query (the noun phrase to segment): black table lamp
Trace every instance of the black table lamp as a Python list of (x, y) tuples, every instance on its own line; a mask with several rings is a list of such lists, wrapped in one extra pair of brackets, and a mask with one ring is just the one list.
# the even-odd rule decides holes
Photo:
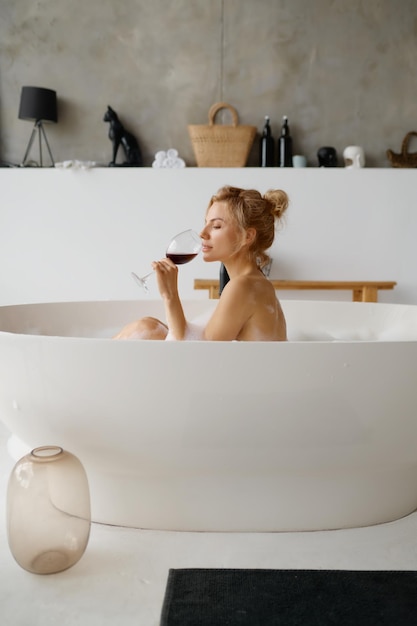
[(42, 151), (42, 136), (46, 144), (52, 164), (55, 165), (53, 158), (43, 125), (43, 122), (58, 122), (57, 111), (57, 101), (56, 92), (49, 89), (38, 87), (25, 86), (22, 87), (18, 119), (30, 120), (35, 122), (21, 166), (25, 166), (36, 134), (38, 135), (39, 143), (39, 163), (41, 167), (43, 166)]

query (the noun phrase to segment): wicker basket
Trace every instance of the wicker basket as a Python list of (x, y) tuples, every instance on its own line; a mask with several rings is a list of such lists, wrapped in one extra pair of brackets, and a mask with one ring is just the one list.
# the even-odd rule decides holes
[(387, 150), (387, 156), (391, 163), (392, 167), (405, 168), (413, 168), (417, 167), (417, 153), (408, 153), (408, 147), (409, 141), (412, 136), (417, 136), (417, 132), (413, 131), (407, 133), (403, 140), (402, 145), (402, 150), (400, 154), (394, 153), (391, 149)]
[[(237, 111), (230, 105), (224, 102), (211, 105), (208, 116), (209, 125), (189, 125), (188, 129), (198, 167), (245, 167), (257, 130), (256, 126), (239, 125)], [(228, 109), (232, 115), (233, 125), (214, 125), (214, 118), (220, 109)]]

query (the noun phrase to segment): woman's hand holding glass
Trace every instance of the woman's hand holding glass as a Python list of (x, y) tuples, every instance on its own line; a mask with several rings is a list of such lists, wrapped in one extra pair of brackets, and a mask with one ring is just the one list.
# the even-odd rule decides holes
[[(175, 278), (175, 285), (177, 277), (177, 268), (172, 266), (172, 264), (179, 265), (187, 263), (194, 259), (201, 250), (201, 237), (194, 231), (190, 229), (180, 233), (173, 237), (168, 245), (166, 252), (167, 259), (156, 262), (152, 265), (154, 271), (149, 273), (145, 276), (139, 277), (136, 273), (132, 272), (132, 276), (135, 280), (144, 290), (147, 294), (149, 290), (147, 282), (157, 268), (160, 271), (162, 280), (162, 275), (170, 270), (176, 269)], [(172, 273), (169, 281), (172, 282)], [(169, 259), (171, 263), (166, 262)], [(165, 281), (161, 284), (165, 285)]]

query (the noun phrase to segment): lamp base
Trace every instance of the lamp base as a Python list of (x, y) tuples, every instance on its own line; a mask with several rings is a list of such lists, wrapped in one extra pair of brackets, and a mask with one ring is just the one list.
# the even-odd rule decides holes
[[(22, 163), (19, 165), (22, 167), (34, 166), (38, 166), (43, 167), (42, 144), (42, 139), (44, 140), (48, 151), (51, 162), (51, 167), (55, 167), (55, 163), (52, 154), (47, 138), (43, 125), (42, 120), (37, 120), (34, 125), (26, 150)], [(32, 161), (28, 161), (28, 157), (34, 141), (36, 135), (38, 135), (39, 149), (39, 163)]]

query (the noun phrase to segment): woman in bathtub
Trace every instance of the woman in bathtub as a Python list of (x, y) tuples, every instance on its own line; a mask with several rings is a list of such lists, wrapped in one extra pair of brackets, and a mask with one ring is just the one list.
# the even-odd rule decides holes
[(116, 339), (204, 340), (221, 341), (286, 341), (286, 325), (285, 318), (271, 282), (264, 275), (260, 269), (270, 260), (265, 251), (270, 248), (274, 240), (276, 221), (281, 219), (288, 206), (288, 196), (283, 190), (270, 190), (262, 196), (257, 190), (247, 190), (226, 186), (211, 198), (206, 215), (206, 224), (201, 232), (203, 260), (224, 263), (230, 279), (223, 290), (216, 308), (204, 326), (197, 327), (186, 320), (178, 291), (177, 281), (178, 267), (167, 257), (151, 264), (155, 271), (159, 290), (165, 306), (167, 325), (152, 317), (146, 317), (128, 324), (116, 335)]

